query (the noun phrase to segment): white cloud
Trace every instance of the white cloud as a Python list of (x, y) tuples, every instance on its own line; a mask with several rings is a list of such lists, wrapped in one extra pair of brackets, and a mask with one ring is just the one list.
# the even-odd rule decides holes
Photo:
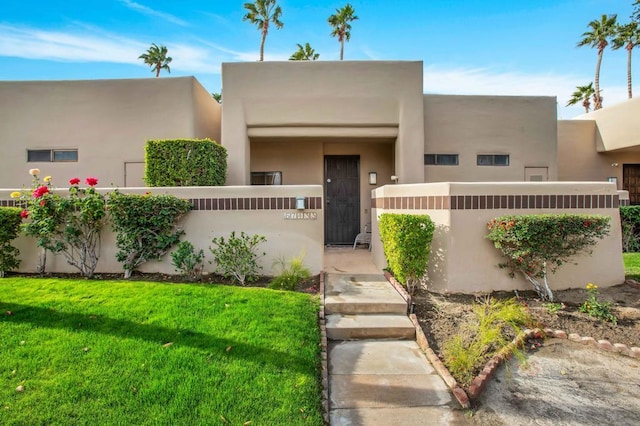
[[(6, 56), (64, 62), (100, 62), (132, 64), (146, 66), (137, 58), (149, 47), (148, 43), (126, 38), (105, 32), (99, 29), (78, 25), (81, 31), (72, 32), (47, 31), (25, 27), (19, 27), (0, 24), (0, 56)], [(183, 72), (216, 74), (220, 72), (220, 63), (223, 59), (207, 48), (202, 46), (194, 46), (178, 43), (166, 43), (170, 55), (173, 59), (171, 69)]]
[(158, 17), (172, 23), (182, 26), (190, 26), (187, 22), (173, 15), (152, 9), (153, 8), (148, 7), (130, 0), (120, 0), (125, 6), (131, 9), (141, 13), (149, 16)]
[[(434, 65), (425, 67), (424, 76), (424, 93), (479, 95), (530, 96), (556, 96), (558, 101), (558, 115), (562, 118), (570, 118), (585, 112), (580, 106), (565, 107), (577, 85), (589, 79), (573, 75), (533, 74), (494, 71), (488, 68), (449, 68)], [(623, 101), (626, 97), (626, 86), (603, 86), (602, 94), (606, 105), (611, 105)]]

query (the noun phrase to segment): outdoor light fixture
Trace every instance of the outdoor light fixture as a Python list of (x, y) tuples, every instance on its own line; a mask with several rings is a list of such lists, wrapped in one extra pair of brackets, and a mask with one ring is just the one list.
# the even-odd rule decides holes
[(395, 183), (397, 183), (398, 179), (399, 180), (398, 176), (394, 175), (392, 175), (390, 179)]
[(305, 197), (296, 197), (296, 201), (295, 206), (296, 210), (305, 210), (306, 206), (305, 205)]
[(376, 185), (377, 183), (377, 173), (375, 172), (369, 172), (369, 184), (372, 185)]

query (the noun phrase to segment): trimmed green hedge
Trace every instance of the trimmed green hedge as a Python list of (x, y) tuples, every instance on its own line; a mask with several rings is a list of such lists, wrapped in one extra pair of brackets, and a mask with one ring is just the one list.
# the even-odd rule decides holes
[(426, 272), (435, 226), (428, 215), (416, 215), (383, 213), (380, 218), (380, 233), (384, 251), (389, 268), (397, 280), (404, 284), (410, 293), (413, 292)]
[(622, 236), (623, 252), (640, 252), (640, 206), (635, 205), (633, 206), (620, 206), (620, 214), (622, 229)]
[(10, 243), (18, 236), (22, 219), (21, 216), (21, 209), (13, 207), (0, 207), (0, 277), (4, 277), (5, 272), (9, 271), (18, 267), (21, 261), (18, 258), (19, 250)]
[(145, 175), (144, 180), (147, 185), (153, 187), (182, 186), (221, 186), (225, 184), (227, 168), (227, 152), (225, 147), (209, 139), (177, 139), (175, 140), (149, 140), (146, 145), (145, 152)]

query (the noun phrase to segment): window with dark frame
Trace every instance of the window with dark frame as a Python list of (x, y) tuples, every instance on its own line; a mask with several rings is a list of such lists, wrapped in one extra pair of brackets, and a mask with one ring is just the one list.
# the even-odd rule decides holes
[(509, 155), (501, 154), (481, 154), (477, 156), (477, 166), (509, 166), (510, 162)]
[(78, 149), (35, 149), (33, 150), (27, 150), (27, 162), (78, 162)]
[(251, 185), (282, 185), (282, 171), (268, 171), (266, 172), (251, 172)]
[(424, 165), (459, 165), (459, 158), (458, 154), (424, 154)]

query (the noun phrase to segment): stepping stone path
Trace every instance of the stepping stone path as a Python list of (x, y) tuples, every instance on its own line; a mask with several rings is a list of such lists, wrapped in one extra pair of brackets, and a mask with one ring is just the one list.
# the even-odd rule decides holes
[(433, 368), (415, 341), (415, 328), (407, 316), (407, 303), (385, 279), (383, 275), (346, 274), (328, 274), (325, 278), (325, 305), (327, 336), (331, 340), (328, 349), (330, 417), (331, 425), (460, 425), (468, 423), (456, 400), (452, 397), (447, 386)]

